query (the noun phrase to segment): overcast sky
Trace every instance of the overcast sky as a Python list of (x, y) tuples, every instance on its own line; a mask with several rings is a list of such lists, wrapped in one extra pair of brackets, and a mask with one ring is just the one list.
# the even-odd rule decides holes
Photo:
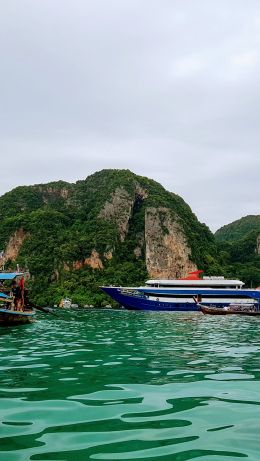
[(260, 123), (260, 0), (11, 0), (0, 0), (0, 164), (1, 172), (0, 195), (19, 185), (27, 185), (61, 179), (73, 182), (103, 168), (126, 168), (156, 180), (169, 190), (182, 196), (199, 218), (213, 230), (247, 214), (260, 214)]

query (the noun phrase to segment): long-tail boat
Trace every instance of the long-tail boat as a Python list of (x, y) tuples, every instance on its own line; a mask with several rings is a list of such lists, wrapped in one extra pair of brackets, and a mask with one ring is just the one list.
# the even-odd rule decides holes
[(18, 311), (4, 307), (0, 307), (0, 326), (9, 326), (22, 324), (31, 323), (33, 318), (35, 314), (35, 311), (30, 309), (25, 309), (21, 311)]
[[(32, 321), (35, 314), (35, 309), (31, 308), (29, 303), (25, 294), (24, 283), (24, 274), (20, 272), (0, 272), (0, 279), (1, 283), (0, 294), (0, 326), (6, 326), (24, 324), (29, 323)], [(7, 280), (13, 284), (12, 289), (6, 289), (4, 284)]]
[(260, 311), (257, 305), (251, 304), (241, 304), (239, 305), (235, 304), (231, 304), (227, 307), (222, 308), (206, 306), (202, 304), (198, 304), (198, 306), (203, 313), (203, 314), (216, 315), (230, 315), (234, 314), (238, 315), (255, 316), (260, 316)]

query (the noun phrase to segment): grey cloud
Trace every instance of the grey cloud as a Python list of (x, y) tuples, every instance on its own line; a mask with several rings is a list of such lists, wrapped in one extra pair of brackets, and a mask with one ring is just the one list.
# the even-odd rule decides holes
[(245, 214), (260, 212), (256, 198), (259, 194), (259, 182), (255, 178), (260, 165), (258, 149), (259, 144), (260, 56), (260, 5), (258, 1), (224, 0), (215, 3), (204, 0), (94, 0), (10, 0), (1, 5), (0, 32), (1, 71), (0, 78), (0, 144), (2, 177), (0, 194), (19, 184), (30, 184), (58, 179), (74, 181), (103, 168), (128, 168), (137, 173), (154, 178), (170, 190), (180, 194), (189, 203), (200, 219), (214, 229)]

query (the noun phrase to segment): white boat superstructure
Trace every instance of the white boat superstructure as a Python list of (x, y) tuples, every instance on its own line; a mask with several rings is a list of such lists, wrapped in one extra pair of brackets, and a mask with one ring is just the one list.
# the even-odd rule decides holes
[(178, 279), (152, 280), (148, 280), (145, 284), (146, 287), (163, 288), (191, 288), (195, 287), (204, 288), (211, 288), (218, 289), (216, 288), (236, 289), (240, 289), (245, 285), (242, 281), (235, 279), (226, 279), (223, 277), (213, 277), (215, 276), (207, 277), (206, 276), (200, 279)]

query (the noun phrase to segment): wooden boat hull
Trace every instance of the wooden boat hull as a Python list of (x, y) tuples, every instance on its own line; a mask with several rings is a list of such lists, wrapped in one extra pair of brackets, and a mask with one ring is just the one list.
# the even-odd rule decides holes
[(14, 311), (9, 309), (1, 308), (0, 309), (0, 326), (11, 326), (24, 324), (31, 323), (35, 314), (35, 311), (31, 310), (21, 311)]
[(246, 311), (233, 309), (226, 310), (222, 308), (217, 308), (200, 305), (199, 306), (200, 310), (204, 313), (202, 314), (217, 315), (237, 315), (256, 316), (260, 316), (260, 311), (255, 311), (251, 310)]

